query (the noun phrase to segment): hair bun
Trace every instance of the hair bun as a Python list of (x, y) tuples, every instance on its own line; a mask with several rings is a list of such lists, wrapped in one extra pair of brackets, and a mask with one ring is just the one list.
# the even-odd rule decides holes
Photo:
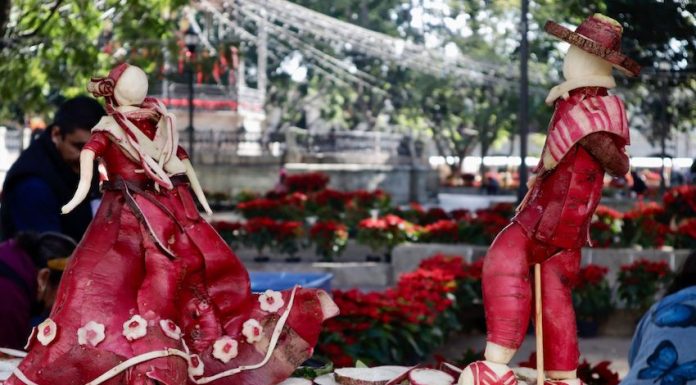
[(97, 97), (112, 96), (114, 92), (115, 84), (114, 80), (108, 77), (101, 78), (92, 78), (88, 84), (87, 91)]

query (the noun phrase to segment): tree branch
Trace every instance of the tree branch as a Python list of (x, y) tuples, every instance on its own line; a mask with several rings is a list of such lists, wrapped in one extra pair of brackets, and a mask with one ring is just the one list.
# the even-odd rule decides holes
[(43, 19), (40, 23), (33, 31), (19, 35), (16, 39), (24, 39), (32, 37), (37, 35), (50, 20), (54, 15), (60, 6), (63, 0), (56, 0), (56, 1), (47, 17)]

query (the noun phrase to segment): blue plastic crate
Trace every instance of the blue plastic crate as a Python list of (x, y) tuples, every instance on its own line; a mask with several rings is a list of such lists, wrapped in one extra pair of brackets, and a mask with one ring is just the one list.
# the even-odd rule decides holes
[(331, 281), (334, 275), (330, 273), (304, 272), (250, 272), (251, 288), (252, 292), (263, 292), (269, 289), (278, 291), (292, 288), (296, 285), (300, 285), (304, 288), (317, 288), (330, 292), (331, 288)]

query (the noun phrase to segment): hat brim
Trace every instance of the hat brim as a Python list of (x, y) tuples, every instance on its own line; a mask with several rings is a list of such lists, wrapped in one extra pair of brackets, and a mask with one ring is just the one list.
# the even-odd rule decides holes
[(607, 61), (620, 70), (630, 76), (637, 76), (640, 72), (640, 66), (637, 62), (618, 51), (607, 48), (598, 43), (559, 24), (553, 21), (547, 21), (544, 28), (546, 32), (583, 50), (589, 53), (599, 57)]

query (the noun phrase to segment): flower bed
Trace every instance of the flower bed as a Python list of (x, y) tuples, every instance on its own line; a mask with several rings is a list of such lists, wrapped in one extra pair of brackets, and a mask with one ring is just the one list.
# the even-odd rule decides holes
[[(334, 290), (333, 297), (340, 310), (340, 315), (326, 323), (317, 348), (318, 354), (326, 356), (338, 366), (351, 366), (360, 361), (369, 365), (410, 364), (420, 362), (446, 341), (447, 333), (464, 330), (468, 332), (478, 327), (467, 318), (482, 301), (481, 284), (482, 260), (468, 264), (463, 257), (437, 254), (422, 261), (416, 270), (403, 274), (395, 286), (382, 292), (362, 292), (355, 289), (346, 291)], [(612, 314), (620, 303), (627, 308), (636, 302), (632, 297), (645, 299), (641, 306), (649, 306), (663, 287), (663, 278), (670, 275), (664, 264), (641, 260), (622, 268), (633, 278), (640, 278), (643, 286), (651, 291), (652, 295), (627, 297), (620, 296), (616, 302), (611, 295), (613, 288), (620, 292), (629, 290), (622, 280), (611, 286), (606, 278), (607, 268), (597, 265), (589, 265), (582, 268), (573, 291), (573, 300), (579, 328), (588, 321), (603, 322)], [(624, 330), (633, 326), (623, 325)]]
[(357, 359), (369, 365), (395, 363), (414, 363), (422, 361), (430, 352), (445, 341), (446, 333), (461, 329), (462, 325), (456, 310), (477, 299), (471, 297), (480, 296), (480, 264), (470, 265), (463, 262), (463, 258), (437, 255), (422, 262), (420, 267), (413, 272), (402, 275), (395, 287), (382, 292), (364, 293), (357, 290), (342, 291), (338, 290), (333, 291), (334, 300), (340, 309), (340, 315), (327, 322), (317, 348), (319, 353), (327, 356), (338, 366), (352, 366)]
[[(335, 223), (344, 227), (348, 236), (371, 248), (374, 254), (388, 256), (397, 245), (405, 242), (489, 245), (497, 234), (507, 225), (514, 214), (514, 207), (510, 204), (498, 204), (472, 213), (466, 210), (454, 210), (449, 212), (437, 207), (426, 210), (416, 202), (407, 208), (393, 207), (389, 196), (380, 190), (344, 192), (327, 189), (328, 177), (319, 173), (288, 176), (285, 180), (286, 188), (267, 193), (264, 197), (246, 194), (239, 197), (236, 209), (248, 221), (260, 218), (303, 223), (302, 239), (293, 240), (292, 246), (284, 249), (286, 253), (296, 253), (298, 248), (305, 248), (318, 245), (316, 238), (312, 239), (310, 228), (317, 221)], [(663, 203), (639, 203), (631, 210), (625, 213), (600, 205), (597, 209), (591, 223), (590, 231), (593, 247), (602, 248), (660, 248), (666, 246), (684, 248), (696, 247), (696, 186), (683, 186), (668, 191), (663, 198)], [(257, 235), (245, 231), (233, 230), (243, 225), (226, 222), (216, 222), (216, 226), (230, 242), (239, 241), (244, 244), (257, 245), (256, 240), (245, 239)], [(339, 258), (345, 248), (335, 243), (333, 246), (321, 247), (317, 250), (324, 260)], [(270, 247), (279, 252), (284, 252), (268, 242)]]

